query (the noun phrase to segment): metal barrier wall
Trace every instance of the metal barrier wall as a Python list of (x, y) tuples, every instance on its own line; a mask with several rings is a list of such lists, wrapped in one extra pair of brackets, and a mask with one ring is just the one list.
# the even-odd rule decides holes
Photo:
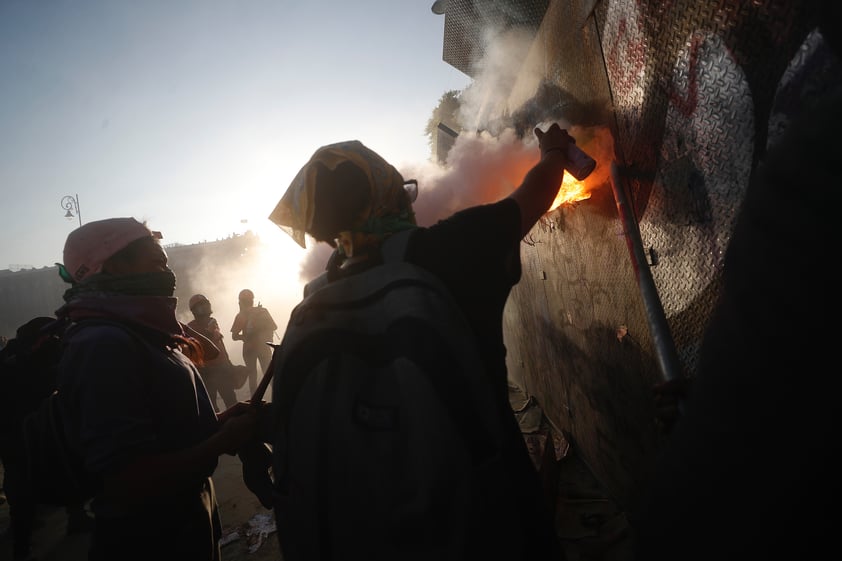
[[(589, 200), (551, 212), (533, 230), (523, 243), (524, 276), (513, 292), (506, 310), (505, 326), (511, 376), (536, 397), (554, 425), (566, 433), (597, 476), (624, 507), (632, 510), (663, 436), (655, 425), (650, 387), (667, 375), (694, 375), (703, 334), (720, 289), (723, 259), (739, 207), (755, 166), (792, 116), (821, 91), (842, 86), (840, 62), (828, 49), (818, 30), (814, 3), (787, 1), (612, 0), (597, 2), (551, 0), (536, 27), (527, 21), (534, 38), (520, 77), (509, 94), (509, 107), (521, 107), (531, 119), (561, 118), (572, 125), (607, 127), (611, 132), (620, 185), (637, 224), (646, 264), (633, 258), (610, 182), (600, 187)], [(445, 29), (445, 60), (471, 74), (471, 57), (482, 56), (482, 46), (474, 43), (477, 28), (493, 19), (499, 28), (515, 25), (496, 2), (450, 1)], [(654, 326), (634, 267), (646, 267), (667, 323)], [(680, 372), (666, 374), (658, 354), (658, 340), (672, 345)], [(549, 84), (564, 94), (555, 98), (539, 94)], [(573, 111), (577, 107), (604, 107), (609, 111)], [(531, 18), (541, 6), (531, 4)], [(541, 100), (564, 100), (541, 106)]]

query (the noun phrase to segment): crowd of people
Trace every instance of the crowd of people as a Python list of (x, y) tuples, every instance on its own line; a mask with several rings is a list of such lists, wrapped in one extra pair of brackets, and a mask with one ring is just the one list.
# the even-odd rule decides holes
[[(807, 353), (815, 380), (823, 373), (827, 349), (811, 347), (812, 340), (830, 348), (830, 330), (820, 338), (809, 326), (822, 308), (819, 296), (833, 291), (804, 291), (804, 308), (773, 311), (767, 306), (779, 291), (803, 285), (805, 274), (818, 288), (832, 288), (817, 270), (793, 269), (777, 283), (768, 283), (783, 271), (770, 244), (790, 234), (791, 256), (817, 253), (826, 238), (839, 240), (829, 213), (839, 199), (834, 155), (839, 153), (840, 102), (838, 95), (794, 127), (752, 182), (726, 262), (726, 287), (703, 348), (702, 367), (660, 463), (640, 524), (640, 561), (665, 558), (756, 558), (806, 547), (818, 555), (829, 550), (837, 516), (827, 516), (837, 497), (835, 456), (827, 455), (826, 430), (835, 426), (835, 392), (814, 392), (826, 400), (794, 425), (809, 431), (805, 421), (813, 422), (814, 437), (787, 429), (788, 449), (775, 451), (778, 431), (793, 418), (776, 418), (791, 400), (810, 401), (796, 375)], [(89, 222), (70, 233), (64, 245), (62, 275), (70, 284), (56, 317), (72, 320), (56, 382), (63, 394), (62, 409), (69, 439), (100, 484), (88, 506), (94, 519), (89, 560), (154, 559), (162, 542), (175, 559), (221, 560), (221, 518), (212, 477), (222, 454), (239, 454), (246, 465), (252, 456), (243, 452), (262, 442), (273, 444), (272, 401), (239, 401), (223, 379), (231, 360), (209, 298), (198, 293), (188, 301), (194, 320), (185, 324), (176, 318), (175, 278), (158, 233), (130, 216)], [(329, 278), (342, 279), (379, 264), (383, 242), (404, 229), (416, 230), (404, 259), (434, 274), (447, 288), (470, 325), (482, 351), (489, 383), (498, 399), (505, 468), (491, 475), (510, 491), (498, 507), (517, 516), (483, 518), (484, 532), (464, 536), (465, 558), (565, 559), (537, 477), (508, 402), (502, 315), (509, 293), (521, 276), (520, 241), (551, 206), (566, 169), (571, 138), (558, 124), (535, 130), (540, 158), (512, 193), (498, 201), (465, 209), (429, 227), (417, 226), (402, 175), (377, 154), (357, 141), (325, 145), (304, 165), (269, 217), (304, 247), (305, 235), (336, 248), (326, 267)], [(240, 310), (230, 327), (231, 341), (241, 341), (250, 396), (258, 389), (259, 373), (270, 369), (275, 322), (247, 288), (239, 293)], [(246, 484), (267, 504), (273, 504), (271, 483), (257, 481), (271, 472), (264, 456)], [(802, 179), (807, 161), (814, 195), (793, 197), (789, 187)], [(770, 205), (770, 197), (787, 201), (788, 214), (800, 218), (797, 232), (779, 218), (780, 205)], [(753, 504), (736, 509), (715, 501), (748, 490)], [(800, 447), (809, 455), (786, 463), (789, 473), (768, 467)], [(806, 470), (816, 475), (793, 490), (783, 478)], [(445, 520), (456, 506), (440, 496), (435, 515)], [(779, 314), (798, 319), (783, 336)], [(730, 460), (710, 452), (725, 445)], [(384, 533), (383, 540), (412, 539)], [(286, 373), (274, 370), (275, 384)], [(748, 526), (743, 515), (756, 517)]]
[[(149, 559), (164, 541), (172, 553), (183, 559), (221, 559), (221, 525), (213, 478), (219, 456), (245, 451), (259, 438), (258, 421), (272, 408), (264, 402), (236, 402), (218, 374), (231, 362), (209, 298), (197, 293), (188, 302), (194, 319), (186, 324), (176, 318), (175, 277), (160, 241), (162, 234), (127, 216), (90, 222), (71, 232), (65, 243), (61, 275), (71, 284), (55, 317), (71, 320), (57, 377), (67, 436), (99, 483), (88, 506), (95, 520), (88, 559)], [(520, 277), (519, 241), (550, 206), (564, 173), (569, 135), (556, 124), (546, 131), (536, 130), (542, 158), (511, 196), (495, 204), (469, 209), (431, 228), (416, 227), (401, 175), (380, 157), (357, 142), (350, 151), (335, 154), (338, 166), (310, 163), (303, 174), (311, 178), (288, 191), (306, 190), (314, 206), (301, 215), (299, 206), (281, 216), (273, 212), (274, 222), (333, 245), (341, 238), (345, 259), (332, 262), (341, 274), (374, 265), (379, 244), (399, 229), (417, 228), (420, 235), (408, 258), (442, 278), (459, 302), (487, 356), (489, 379), (500, 397), (507, 443), (505, 477), (520, 480), (505, 505), (520, 512), (514, 548), (532, 558), (559, 559), (562, 553), (542, 497), (540, 484), (510, 409), (502, 407), (506, 378), (502, 332), (502, 310), (509, 291)], [(243, 340), (243, 358), (249, 368), (249, 390), (257, 390), (257, 367), (269, 369), (272, 336), (278, 325), (262, 306), (255, 306), (251, 289), (239, 293), (240, 309), (230, 329), (232, 340)], [(488, 274), (482, 293), (460, 279), (466, 259)], [(386, 182), (371, 183), (372, 167), (361, 163), (365, 159), (393, 173)], [(472, 547), (493, 551), (494, 545), (473, 535)], [(444, 504), (439, 514), (446, 517), (449, 506)], [(321, 173), (308, 176), (315, 165)], [(219, 396), (226, 407), (216, 407)]]
[[(62, 317), (72, 317), (76, 325), (84, 325), (84, 318), (109, 318), (125, 324), (127, 329), (154, 342), (152, 346), (129, 352), (110, 340), (106, 333), (95, 333), (86, 344), (73, 345), (74, 351), (84, 353), (87, 346), (103, 344), (114, 352), (96, 360), (74, 365), (67, 369), (100, 369), (102, 374), (114, 366), (118, 354), (126, 351), (123, 361), (136, 362), (133, 357), (146, 357), (157, 346), (167, 348), (167, 330), (175, 345), (196, 367), (207, 396), (197, 389), (196, 398), (211, 405), (221, 419), (224, 410), (236, 408), (238, 401), (235, 391), (245, 384), (247, 368), (254, 370), (257, 365), (234, 365), (229, 356), (222, 331), (213, 313), (211, 301), (202, 294), (194, 294), (187, 303), (194, 319), (188, 323), (174, 322), (169, 315), (175, 302), (167, 297), (170, 276), (163, 250), (147, 241), (158, 235), (133, 219), (122, 218), (95, 222), (75, 233), (68, 245), (65, 261), (75, 268), (96, 271), (79, 274), (78, 281), (86, 279), (85, 288), (77, 287), (67, 305), (53, 317), (36, 317), (19, 327), (14, 337), (5, 341), (0, 353), (3, 364), (2, 389), (0, 393), (0, 464), (2, 468), (2, 502), (9, 504), (9, 533), (14, 561), (31, 559), (34, 532), (39, 524), (39, 508), (27, 472), (25, 445), (21, 431), (24, 418), (36, 408), (39, 402), (59, 385), (49, 354), (33, 352), (41, 343), (45, 329)], [(93, 531), (94, 513), (99, 512), (98, 525), (108, 527), (113, 540), (127, 537), (114, 529), (127, 526), (123, 514), (113, 517), (122, 521), (114, 524), (104, 512), (114, 511), (105, 498), (95, 502), (66, 505), (68, 534)], [(140, 360), (141, 369), (128, 374), (132, 383), (116, 382), (122, 393), (112, 395), (113, 405), (119, 405), (127, 434), (152, 441), (175, 426), (164, 423), (152, 436), (134, 432), (138, 421), (124, 392), (149, 391), (156, 383), (169, 388), (169, 383), (146, 381), (141, 372), (155, 367)], [(251, 312), (258, 308), (243, 308), (231, 330), (235, 338), (248, 339), (254, 347), (244, 350), (244, 355), (254, 357), (257, 338), (268, 337), (261, 344), (269, 351), (274, 329), (257, 333)], [(83, 431), (96, 426), (120, 430), (115, 410), (101, 407), (101, 413), (76, 407), (78, 430)], [(102, 234), (113, 236), (114, 255), (106, 255), (94, 246)], [(76, 393), (71, 410), (83, 400), (108, 391), (108, 386), (85, 388), (86, 394)], [(106, 558), (113, 553), (101, 537), (97, 537), (91, 558)], [(154, 404), (144, 403), (135, 412), (146, 411), (149, 425), (161, 421)], [(142, 482), (144, 478), (136, 478), (141, 462), (134, 468), (119, 466), (127, 477), (124, 486)], [(142, 319), (134, 307), (142, 304), (155, 308)], [(173, 473), (164, 459), (159, 476), (167, 478)], [(91, 302), (90, 294), (111, 294), (102, 302)], [(119, 447), (131, 441), (118, 435), (111, 444)], [(202, 424), (212, 425), (209, 413), (204, 411)], [(158, 485), (153, 478), (144, 488), (154, 490)], [(261, 308), (262, 315), (272, 321), (268, 310)], [(198, 436), (186, 434), (187, 441), (197, 440)], [(155, 510), (160, 506), (155, 499), (150, 504)], [(73, 387), (66, 377), (61, 385)], [(184, 445), (170, 444), (178, 452)], [(92, 378), (72, 383), (87, 384)], [(195, 505), (185, 504), (183, 508), (194, 509)], [(121, 282), (111, 283), (117, 275)], [(219, 532), (218, 524), (211, 529)]]

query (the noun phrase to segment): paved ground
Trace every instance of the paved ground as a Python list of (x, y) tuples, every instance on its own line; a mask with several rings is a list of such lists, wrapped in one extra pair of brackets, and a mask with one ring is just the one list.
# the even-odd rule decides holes
[[(533, 431), (526, 439), (536, 465), (540, 465), (548, 491), (548, 499), (555, 502), (558, 533), (569, 561), (627, 561), (631, 559), (631, 538), (625, 514), (605, 494), (575, 450), (563, 437), (556, 436), (552, 449), (546, 449), (548, 427), (541, 419), (541, 411), (523, 407), (526, 401), (513, 398), (517, 410), (524, 410), (521, 417), (521, 426)], [(242, 482), (240, 461), (237, 457), (223, 455), (214, 476), (223, 526), (223, 560), (228, 561), (277, 561), (282, 559), (276, 537), (272, 512), (262, 507)], [(36, 532), (33, 553), (39, 561), (85, 561), (88, 544), (88, 535), (66, 535), (66, 515), (62, 509), (44, 508), (41, 512), (42, 525)], [(11, 561), (11, 544), (7, 531), (9, 523), (8, 505), (3, 503), (0, 507), (0, 561)], [(238, 399), (248, 398), (242, 389)]]
[(625, 513), (605, 494), (587, 467), (573, 450), (559, 462), (557, 505), (556, 512), (556, 527), (568, 561), (630, 561), (632, 557), (632, 536)]
[[(625, 516), (610, 499), (606, 498), (586, 467), (572, 450), (558, 462), (558, 498), (556, 515), (559, 535), (565, 547), (568, 561), (625, 561), (630, 559), (630, 538)], [(277, 561), (281, 559), (274, 531), (274, 520), (270, 511), (265, 510), (242, 483), (239, 460), (235, 457), (223, 456), (214, 477), (217, 487), (226, 543), (223, 547), (224, 561)], [(66, 519), (62, 509), (44, 508), (41, 513), (43, 524), (36, 533), (34, 553), (40, 561), (85, 561), (88, 539), (86, 535), (66, 535)], [(11, 545), (6, 531), (8, 527), (8, 504), (0, 505), (0, 561), (11, 561)]]
[[(220, 506), (226, 544), (223, 548), (223, 558), (227, 561), (265, 561), (281, 559), (274, 531), (274, 522), (271, 512), (262, 507), (242, 483), (239, 459), (231, 456), (221, 456), (219, 467), (214, 475)], [(34, 537), (34, 554), (39, 561), (86, 561), (89, 535), (66, 535), (66, 517), (63, 509), (43, 508), (40, 513), (42, 522)], [(11, 539), (7, 533), (9, 520), (7, 503), (0, 506), (0, 561), (11, 561)]]

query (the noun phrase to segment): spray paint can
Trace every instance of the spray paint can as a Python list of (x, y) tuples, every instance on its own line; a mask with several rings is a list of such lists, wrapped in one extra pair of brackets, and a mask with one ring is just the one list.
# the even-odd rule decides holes
[(575, 139), (568, 144), (566, 157), (568, 162), (565, 168), (574, 178), (581, 181), (590, 175), (596, 166), (595, 160), (575, 145)]

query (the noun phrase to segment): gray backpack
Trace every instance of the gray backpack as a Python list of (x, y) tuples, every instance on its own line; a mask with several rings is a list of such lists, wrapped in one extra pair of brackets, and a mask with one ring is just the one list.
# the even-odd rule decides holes
[(448, 290), (433, 274), (402, 259), (412, 230), (389, 237), (383, 248), (384, 263), (331, 283), (319, 278), (308, 287), (305, 299), (293, 310), (281, 344), (274, 351), (274, 422), (273, 463), (278, 537), (285, 561), (305, 559), (360, 560), (464, 559), (470, 556), (470, 544), (486, 538), (478, 521), (493, 507), (502, 472), (500, 414), (473, 333)]

